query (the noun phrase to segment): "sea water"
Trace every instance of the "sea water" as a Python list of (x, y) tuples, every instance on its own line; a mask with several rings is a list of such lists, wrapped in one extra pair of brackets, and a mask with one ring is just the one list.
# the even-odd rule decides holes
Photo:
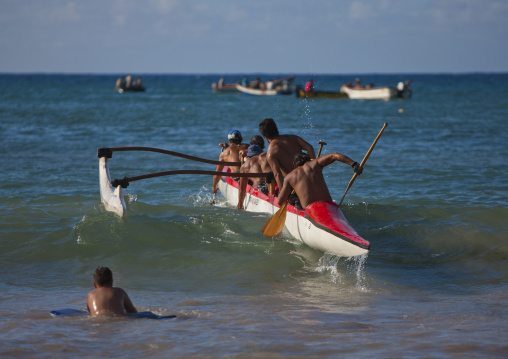
[[(214, 94), (210, 87), (221, 75), (143, 75), (146, 92), (117, 94), (113, 90), (117, 75), (0, 75), (0, 176), (0, 358), (108, 357), (129, 358), (150, 357), (355, 357), (469, 358), (508, 357), (508, 205), (508, 74), (428, 75), (388, 75), (362, 75), (362, 82), (388, 86), (412, 78), (413, 97), (409, 100), (363, 101), (344, 99), (303, 99), (292, 96), (250, 96), (238, 93)], [(260, 234), (268, 215), (238, 211), (219, 195), (212, 206), (212, 177), (195, 175), (161, 177), (132, 182), (124, 192), (128, 210), (123, 218), (106, 211), (100, 200), (97, 147), (145, 146), (170, 150), (202, 158), (217, 159), (230, 129), (240, 129), (246, 142), (258, 132), (258, 123), (266, 117), (275, 118), (281, 133), (299, 134), (317, 149), (319, 140), (327, 143), (322, 154), (340, 152), (360, 162), (385, 122), (389, 124), (341, 207), (349, 223), (372, 245), (368, 256), (353, 258), (330, 256), (299, 243), (286, 231), (271, 239)], [(116, 285), (125, 289), (139, 310), (178, 316), (176, 320), (95, 319), (86, 317), (53, 318), (49, 311), (64, 308), (84, 309), (86, 295), (92, 288), (92, 273), (98, 265), (112, 268)], [(115, 152), (109, 161), (112, 178), (183, 169), (213, 170), (215, 166), (150, 152)], [(350, 167), (336, 162), (323, 170), (333, 199), (340, 200), (353, 173)], [(343, 83), (354, 81), (354, 75), (297, 75), (295, 85), (313, 78), (315, 89), (338, 91)], [(226, 83), (240, 81), (240, 75), (227, 77)], [(260, 74), (263, 80), (281, 75)]]

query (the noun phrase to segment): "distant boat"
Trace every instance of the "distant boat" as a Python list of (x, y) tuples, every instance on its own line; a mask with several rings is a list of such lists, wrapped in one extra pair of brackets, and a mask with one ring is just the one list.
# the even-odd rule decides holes
[(132, 81), (132, 77), (133, 76), (129, 75), (125, 77), (125, 82), (123, 78), (118, 78), (115, 86), (114, 90), (119, 93), (128, 92), (142, 92), (146, 89), (142, 86), (140, 77), (137, 77), (136, 81)]
[(411, 79), (405, 82), (407, 83), (399, 82), (398, 87), (387, 86), (375, 87), (371, 86), (359, 87), (350, 83), (342, 85), (341, 92), (345, 93), (351, 99), (375, 99), (388, 100), (396, 98), (407, 98), (411, 97), (412, 93), (410, 87)]
[(252, 95), (263, 95), (261, 96), (269, 95), (284, 95), (291, 94), (293, 91), (290, 85), (295, 77), (294, 75), (288, 77), (279, 79), (271, 80), (265, 82), (261, 82), (258, 77), (254, 82), (247, 83), (245, 78), (242, 84), (236, 84), (236, 87), (240, 92)]
[(237, 90), (243, 93), (251, 95), (257, 95), (261, 96), (266, 95), (271, 96), (269, 95), (290, 94), (291, 94), (291, 90), (289, 89), (284, 90), (284, 89), (279, 90), (275, 89), (270, 89), (252, 88), (244, 86), (237, 84), (236, 86)]

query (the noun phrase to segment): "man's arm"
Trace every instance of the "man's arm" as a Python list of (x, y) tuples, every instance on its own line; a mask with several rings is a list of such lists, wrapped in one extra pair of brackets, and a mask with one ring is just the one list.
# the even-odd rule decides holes
[(363, 171), (363, 167), (360, 167), (359, 164), (348, 157), (342, 154), (336, 152), (321, 157), (317, 159), (318, 163), (321, 167), (325, 167), (332, 163), (336, 161), (339, 161), (352, 166), (355, 172), (356, 173), (360, 175)]
[[(219, 175), (214, 175), (213, 178), (213, 184), (212, 191), (214, 194), (218, 192), (218, 184), (220, 180), (221, 176)], [(225, 161), (226, 151), (223, 151), (219, 157), (219, 161)], [(216, 165), (216, 171), (218, 172), (222, 172), (224, 167), (224, 165)]]
[(278, 205), (281, 206), (287, 201), (290, 194), (292, 193), (293, 189), (291, 185), (290, 184), (291, 174), (288, 174), (284, 182), (284, 186), (282, 188), (279, 193), (278, 200)]
[[(237, 206), (238, 209), (244, 209), (243, 204), (245, 197), (246, 193), (246, 189), (248, 181), (248, 177), (241, 177), (239, 183), (239, 200)], [(242, 173), (248, 173), (251, 167), (247, 164), (250, 162), (245, 162), (240, 169), (241, 174)]]
[(281, 170), (280, 165), (280, 164), (277, 159), (272, 156), (271, 154), (267, 154), (267, 160), (272, 170), (275, 179), (279, 188), (279, 190), (282, 189), (284, 182), (284, 177)]
[(312, 145), (303, 139), (301, 137), (297, 136), (298, 142), (301, 148), (305, 150), (310, 157), (312, 159), (316, 158), (316, 156)]
[(139, 312), (137, 310), (130, 299), (127, 293), (124, 290), (124, 308), (127, 313), (135, 313)]

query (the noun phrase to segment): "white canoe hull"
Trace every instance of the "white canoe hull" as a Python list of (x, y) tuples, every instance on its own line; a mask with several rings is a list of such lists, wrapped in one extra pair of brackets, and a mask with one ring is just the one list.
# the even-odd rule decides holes
[(347, 94), (350, 99), (375, 99), (388, 100), (394, 98), (399, 97), (399, 91), (394, 87), (384, 86), (386, 87), (375, 87), (368, 89), (369, 88), (358, 89), (354, 89), (343, 85), (341, 91)]
[[(331, 212), (331, 217), (326, 216), (325, 221), (316, 221), (308, 215), (307, 211), (301, 211), (290, 205), (288, 205), (285, 227), (292, 236), (309, 246), (320, 251), (343, 257), (347, 257), (360, 256), (368, 253), (370, 246), (369, 242), (360, 237), (349, 224), (336, 204), (328, 206)], [(266, 196), (254, 188), (247, 186), (247, 193), (244, 202), (244, 206), (245, 210), (251, 212), (265, 213), (272, 215), (279, 209), (276, 198)], [(223, 177), (219, 183), (219, 189), (229, 204), (236, 207), (238, 200), (238, 183), (227, 177)], [(333, 220), (334, 224), (330, 227), (340, 228), (339, 231), (331, 230), (322, 224), (327, 220)]]
[(116, 213), (120, 216), (124, 215), (126, 208), (123, 196), (122, 186), (117, 186), (116, 189), (111, 185), (108, 162), (106, 157), (101, 157), (99, 163), (100, 189), (101, 201), (105, 206), (106, 210)]

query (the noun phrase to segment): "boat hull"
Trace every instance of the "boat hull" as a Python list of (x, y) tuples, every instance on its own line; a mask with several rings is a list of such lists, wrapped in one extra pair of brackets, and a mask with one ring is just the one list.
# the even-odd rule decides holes
[(296, 91), (296, 96), (300, 98), (347, 98), (348, 96), (346, 93), (340, 92), (315, 91), (311, 91), (307, 92), (303, 90), (299, 89), (300, 90)]
[(269, 96), (285, 94), (291, 94), (291, 90), (289, 89), (286, 90), (282, 89), (267, 89), (263, 90), (258, 88), (251, 88), (243, 86), (239, 84), (236, 85), (237, 90), (243, 93), (251, 95), (265, 96)]
[[(343, 257), (351, 257), (364, 255), (368, 253), (370, 246), (369, 242), (359, 236), (353, 228), (348, 223), (339, 207), (333, 202), (315, 202), (307, 207), (304, 212), (288, 204), (285, 226), (291, 235), (308, 246), (320, 251)], [(244, 209), (249, 212), (266, 213), (272, 216), (279, 208), (276, 197), (267, 196), (251, 186), (247, 186), (247, 191), (244, 202)], [(223, 177), (219, 183), (219, 189), (229, 204), (236, 206), (238, 202), (238, 183), (228, 177)]]
[(340, 91), (344, 92), (351, 99), (374, 99), (387, 100), (399, 97), (399, 91), (394, 87), (384, 86), (386, 87), (379, 87), (356, 89), (347, 86), (343, 86)]
[(126, 206), (124, 201), (122, 187), (118, 186), (115, 188), (111, 186), (111, 181), (109, 171), (109, 166), (106, 157), (101, 157), (99, 161), (100, 190), (101, 201), (104, 205), (107, 211), (113, 212), (119, 215), (119, 216), (123, 216), (126, 210)]

